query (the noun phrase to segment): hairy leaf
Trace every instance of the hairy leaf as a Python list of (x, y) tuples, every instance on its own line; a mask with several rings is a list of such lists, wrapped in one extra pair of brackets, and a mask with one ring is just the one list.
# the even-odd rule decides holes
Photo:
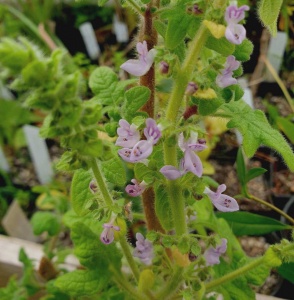
[(235, 235), (239, 236), (246, 235), (261, 235), (272, 232), (280, 230), (290, 229), (292, 227), (289, 225), (287, 225), (276, 220), (271, 218), (251, 213), (247, 212), (239, 212), (223, 213), (219, 212), (215, 215), (219, 218), (222, 218), (226, 220), (231, 227)]
[(252, 157), (260, 145), (265, 145), (274, 149), (281, 154), (289, 168), (293, 171), (294, 169), (294, 155), (291, 148), (279, 132), (271, 127), (262, 111), (258, 110), (252, 110), (243, 100), (238, 102), (231, 102), (220, 107), (220, 110), (224, 111), (226, 116), (231, 119), (226, 126), (229, 128), (237, 128), (243, 136), (243, 146), (245, 153), (248, 157)]
[(283, 263), (278, 269), (278, 273), (284, 278), (288, 280), (293, 284), (294, 284), (294, 264), (293, 262), (291, 263)]
[(33, 227), (33, 231), (35, 235), (39, 235), (43, 233), (44, 232), (48, 232), (49, 235), (52, 236), (56, 235), (59, 232), (61, 224), (58, 218), (54, 213), (48, 212), (36, 212), (33, 216), (31, 220), (31, 223)]
[(260, 18), (263, 23), (268, 29), (273, 36), (275, 36), (277, 32), (277, 22), (279, 14), (283, 1), (284, 0), (261, 0), (259, 6), (258, 13)]
[(110, 159), (101, 163), (102, 167), (102, 171), (108, 181), (118, 186), (124, 186), (126, 181), (126, 174), (124, 166), (121, 160), (117, 157), (114, 157)]
[(168, 198), (169, 197), (165, 187), (163, 186), (159, 186), (155, 191), (155, 207), (156, 215), (157, 215), (159, 219), (161, 224), (165, 230), (171, 230), (173, 227), (173, 221), (172, 214)]

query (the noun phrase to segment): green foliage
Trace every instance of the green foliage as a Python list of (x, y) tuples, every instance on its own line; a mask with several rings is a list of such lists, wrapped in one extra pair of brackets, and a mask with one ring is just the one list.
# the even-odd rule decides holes
[(51, 212), (36, 212), (33, 216), (31, 220), (31, 223), (33, 227), (33, 231), (35, 235), (39, 235), (43, 233), (44, 232), (49, 232), (47, 233), (51, 236), (57, 235), (60, 230), (61, 225), (59, 219), (55, 213)]
[(217, 52), (226, 57), (233, 54), (235, 50), (235, 45), (229, 42), (225, 37), (218, 39), (210, 35), (205, 45), (208, 48)]
[(258, 13), (260, 18), (262, 22), (267, 28), (273, 36), (275, 36), (277, 32), (277, 22), (280, 10), (283, 3), (283, 0), (261, 0), (259, 3)]
[(102, 162), (101, 164), (102, 168), (102, 172), (103, 172), (107, 181), (121, 187), (125, 185), (126, 179), (126, 174), (124, 166), (121, 160), (121, 159), (116, 156), (114, 156), (108, 160)]
[(0, 298), (3, 300), (27, 300), (27, 295), (26, 290), (22, 287), (19, 286), (15, 278), (16, 277), (11, 277), (8, 283), (5, 287), (0, 288)]
[(166, 188), (163, 186), (159, 186), (155, 191), (155, 208), (156, 214), (159, 219), (161, 224), (165, 230), (171, 230), (173, 227), (173, 221), (172, 214), (170, 206), (168, 199), (168, 194)]
[(291, 229), (291, 226), (280, 222), (274, 219), (267, 217), (247, 212), (237, 212), (225, 213), (219, 212), (215, 215), (219, 218), (222, 218), (226, 220), (231, 227), (233, 232), (236, 236), (251, 235), (262, 235), (276, 231)]
[(253, 51), (253, 46), (252, 42), (247, 39), (245, 39), (240, 45), (236, 45), (235, 50), (233, 53), (233, 54), (238, 61), (244, 62), (249, 60), (251, 55)]
[(91, 172), (81, 169), (76, 171), (75, 171), (71, 187), (71, 201), (73, 209), (77, 215), (82, 216), (88, 213), (89, 213), (89, 209), (92, 204), (94, 197), (89, 188), (90, 183), (93, 178), (93, 176)]
[(284, 278), (291, 282), (293, 285), (294, 283), (294, 262), (290, 263), (284, 263), (277, 269), (279, 274)]
[(263, 112), (259, 110), (253, 110), (244, 102), (232, 102), (232, 103), (223, 105), (221, 108), (225, 113), (230, 120), (227, 125), (228, 128), (236, 128), (240, 131), (243, 136), (243, 147), (245, 152), (248, 157), (252, 157), (260, 145), (265, 145), (270, 147), (274, 149), (281, 154), (289, 168), (294, 171), (294, 156), (292, 150), (280, 133), (276, 130), (271, 127), (268, 122)]

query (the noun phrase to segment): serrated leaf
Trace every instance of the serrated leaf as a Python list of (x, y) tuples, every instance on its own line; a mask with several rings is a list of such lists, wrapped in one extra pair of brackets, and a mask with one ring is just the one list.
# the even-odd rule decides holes
[(277, 269), (279, 274), (284, 278), (291, 282), (293, 285), (294, 283), (294, 264), (293, 262), (291, 263), (284, 263)]
[(283, 3), (283, 0), (261, 0), (259, 5), (258, 12), (260, 18), (263, 23), (268, 29), (273, 36), (275, 36), (277, 32), (277, 22), (280, 10)]
[(247, 235), (261, 235), (276, 231), (282, 230), (291, 229), (291, 226), (280, 222), (274, 219), (267, 217), (247, 212), (239, 212), (223, 213), (219, 212), (215, 214), (218, 218), (222, 218), (226, 220), (231, 227), (234, 234), (238, 236)]
[(93, 195), (89, 189), (89, 185), (93, 177), (91, 173), (89, 171), (85, 171), (85, 170), (80, 169), (75, 172), (75, 173), (73, 177), (71, 188), (71, 200), (73, 209), (77, 215), (84, 215), (88, 213), (89, 201), (93, 200)]
[(131, 120), (131, 119), (134, 115), (148, 100), (150, 96), (151, 92), (147, 87), (141, 86), (137, 86), (139, 87), (134, 87), (128, 90), (125, 94), (125, 100), (124, 104), (122, 108), (123, 112), (123, 114), (127, 120)]
[(98, 67), (98, 68), (94, 70), (90, 76), (89, 81), (89, 85), (91, 89), (95, 95), (94, 100), (95, 98), (99, 99), (99, 103), (103, 104), (104, 105), (114, 105), (117, 99), (117, 95), (115, 95), (115, 91), (117, 86), (117, 80), (118, 82), (117, 76), (110, 68), (106, 67)]
[(171, 210), (168, 198), (169, 197), (165, 186), (159, 186), (155, 191), (155, 208), (156, 214), (159, 219), (161, 224), (165, 230), (171, 230), (173, 227), (173, 219)]
[(90, 296), (95, 294), (101, 290), (106, 284), (109, 279), (104, 273), (103, 270), (99, 271), (95, 270), (75, 270), (75, 271), (68, 273), (57, 278), (55, 282), (55, 286), (63, 292), (67, 293), (73, 297), (86, 296)]
[(121, 187), (125, 185), (126, 179), (126, 174), (124, 166), (121, 160), (117, 157), (114, 157), (110, 159), (101, 163), (102, 169), (102, 171), (108, 181), (116, 185), (121, 186)]
[(33, 216), (31, 220), (31, 223), (33, 227), (33, 231), (35, 235), (39, 235), (43, 233), (44, 232), (48, 232), (49, 235), (52, 236), (56, 235), (59, 232), (61, 224), (58, 218), (54, 213), (48, 212), (36, 212)]
[(266, 171), (267, 173), (267, 170), (263, 168), (254, 168), (252, 169), (251, 169), (247, 172), (246, 177), (246, 183), (255, 178), (265, 173)]
[(278, 116), (275, 121), (280, 130), (285, 134), (292, 144), (294, 144), (294, 124), (292, 122), (285, 118)]
[(294, 155), (291, 148), (279, 132), (271, 127), (263, 112), (259, 110), (254, 110), (242, 100), (237, 102), (232, 102), (228, 104), (224, 104), (220, 109), (224, 111), (227, 116), (230, 120), (227, 125), (228, 128), (237, 128), (243, 136), (243, 146), (245, 153), (248, 157), (252, 157), (260, 145), (265, 145), (274, 149), (281, 154), (290, 170), (294, 171)]
[(141, 163), (137, 163), (134, 168), (135, 176), (139, 181), (143, 181), (143, 180), (148, 184), (153, 182), (154, 178), (154, 171), (147, 167), (145, 164)]

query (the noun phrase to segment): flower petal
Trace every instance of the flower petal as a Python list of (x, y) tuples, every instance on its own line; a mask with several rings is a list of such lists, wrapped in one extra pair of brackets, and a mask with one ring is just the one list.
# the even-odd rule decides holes
[(227, 27), (226, 28), (225, 37), (226, 35), (227, 40), (234, 44), (238, 45), (241, 44), (246, 37), (246, 30), (243, 25), (233, 23), (229, 23)]
[(166, 178), (170, 180), (174, 180), (182, 176), (184, 173), (180, 171), (180, 170), (175, 167), (170, 165), (166, 165), (160, 169), (160, 171)]
[(202, 163), (199, 157), (191, 150), (186, 150), (184, 156), (184, 169), (185, 171), (189, 171), (195, 174), (196, 176), (201, 177), (203, 172), (203, 168)]
[(224, 194), (222, 194), (216, 199), (212, 200), (213, 205), (220, 211), (225, 212), (232, 212), (237, 211), (239, 210), (239, 206), (236, 200), (233, 198)]
[(139, 77), (145, 75), (149, 70), (152, 64), (152, 62), (150, 66), (150, 63), (147, 63), (141, 60), (130, 59), (121, 65), (120, 68), (133, 75)]

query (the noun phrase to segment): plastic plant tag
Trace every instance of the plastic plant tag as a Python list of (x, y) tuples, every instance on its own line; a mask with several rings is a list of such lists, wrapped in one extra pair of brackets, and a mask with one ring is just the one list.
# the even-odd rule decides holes
[(95, 60), (100, 56), (101, 51), (95, 35), (95, 33), (91, 23), (90, 22), (86, 22), (79, 26), (79, 28), (80, 32), (84, 41), (86, 49), (90, 58), (90, 59)]
[(25, 125), (23, 128), (26, 138), (28, 145), (30, 155), (33, 162), (36, 173), (39, 180), (41, 184), (45, 184), (50, 182), (52, 178), (53, 174), (49, 153), (45, 142), (39, 135), (39, 128), (29, 125)]
[(123, 22), (119, 21), (119, 20), (116, 14), (113, 19), (113, 32), (114, 32), (116, 36), (117, 42), (121, 43), (128, 42), (129, 40), (129, 35), (127, 25)]

